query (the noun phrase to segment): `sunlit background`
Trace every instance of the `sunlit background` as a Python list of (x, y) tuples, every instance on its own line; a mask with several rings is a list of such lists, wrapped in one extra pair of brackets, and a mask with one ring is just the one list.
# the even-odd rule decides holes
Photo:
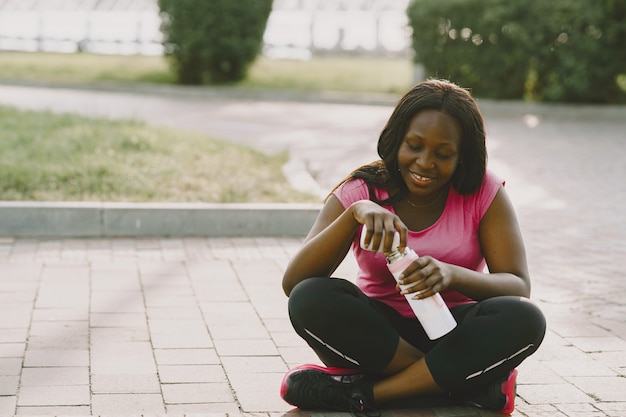
[[(157, 0), (0, 0), (0, 50), (60, 52), (71, 53), (79, 51), (107, 54), (161, 55), (163, 51), (159, 11)], [(273, 0), (273, 10), (268, 21), (264, 39), (264, 55), (273, 58), (309, 59), (314, 53), (356, 53), (364, 55), (404, 56), (410, 55), (410, 31), (406, 14), (407, 0)]]

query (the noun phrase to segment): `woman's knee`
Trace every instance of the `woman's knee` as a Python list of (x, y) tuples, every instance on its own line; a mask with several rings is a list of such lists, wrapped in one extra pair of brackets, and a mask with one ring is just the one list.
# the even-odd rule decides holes
[(530, 352), (534, 352), (542, 342), (546, 331), (546, 320), (541, 310), (533, 303), (529, 299), (522, 297), (511, 297), (509, 302), (508, 321), (510, 325), (512, 333), (511, 337), (516, 338), (523, 342), (534, 345)]
[(319, 317), (324, 316), (326, 312), (332, 315), (337, 301), (337, 297), (345, 294), (347, 290), (344, 288), (349, 282), (345, 280), (325, 277), (313, 277), (304, 280), (297, 284), (293, 289), (289, 297), (288, 304), (288, 308), (289, 314), (292, 320), (313, 315)]
[(538, 346), (542, 342), (546, 329), (546, 320), (541, 310), (527, 298), (511, 296), (505, 296), (503, 297), (497, 297), (483, 301), (479, 305), (476, 316), (489, 316), (494, 315), (501, 318), (497, 321), (500, 323), (500, 332), (502, 336), (511, 339), (520, 339)]
[(546, 328), (546, 320), (541, 310), (533, 303), (529, 299), (522, 297), (516, 298), (515, 298), (517, 302), (513, 304), (513, 310), (511, 314), (519, 325), (531, 332), (536, 334), (539, 339), (543, 339)]
[(295, 307), (301, 308), (309, 305), (313, 305), (317, 304), (319, 299), (322, 298), (331, 291), (331, 279), (324, 277), (312, 277), (299, 282), (290, 293), (288, 302), (290, 311)]

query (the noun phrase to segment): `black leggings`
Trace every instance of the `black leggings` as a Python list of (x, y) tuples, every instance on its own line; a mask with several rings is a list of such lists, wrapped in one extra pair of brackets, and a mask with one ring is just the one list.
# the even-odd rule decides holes
[(401, 338), (423, 352), (429, 369), (438, 385), (448, 392), (458, 392), (488, 383), (507, 374), (527, 357), (536, 351), (543, 339), (546, 327), (545, 320), (540, 310), (526, 299), (513, 296), (494, 297), (480, 302), (453, 307), (451, 311), (458, 324), (453, 331), (434, 341), (430, 340), (416, 318), (405, 318), (388, 305), (368, 297), (357, 287), (349, 281), (335, 278), (309, 278), (299, 283), (289, 295), (289, 315), (296, 332), (310, 345), (326, 365), (361, 370), (367, 373), (380, 374), (392, 360)]

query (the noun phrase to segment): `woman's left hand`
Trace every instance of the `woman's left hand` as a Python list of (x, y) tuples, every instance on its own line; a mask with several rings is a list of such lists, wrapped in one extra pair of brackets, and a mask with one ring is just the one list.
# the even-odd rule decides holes
[[(417, 259), (402, 272), (397, 289), (403, 294), (414, 294), (413, 298), (422, 299), (432, 296), (436, 293), (444, 290), (450, 286), (452, 282), (452, 266), (429, 256), (425, 256)], [(399, 286), (407, 286), (411, 286), (403, 290)]]

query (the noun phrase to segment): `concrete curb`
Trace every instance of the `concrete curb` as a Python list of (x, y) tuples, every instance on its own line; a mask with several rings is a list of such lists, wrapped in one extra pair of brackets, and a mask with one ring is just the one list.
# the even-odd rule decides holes
[(255, 237), (304, 236), (310, 229), (320, 209), (320, 205), (304, 204), (226, 204), (160, 203), (60, 202), (0, 202), (0, 236), (26, 237), (140, 237), (163, 236), (241, 237), (254, 235)]

